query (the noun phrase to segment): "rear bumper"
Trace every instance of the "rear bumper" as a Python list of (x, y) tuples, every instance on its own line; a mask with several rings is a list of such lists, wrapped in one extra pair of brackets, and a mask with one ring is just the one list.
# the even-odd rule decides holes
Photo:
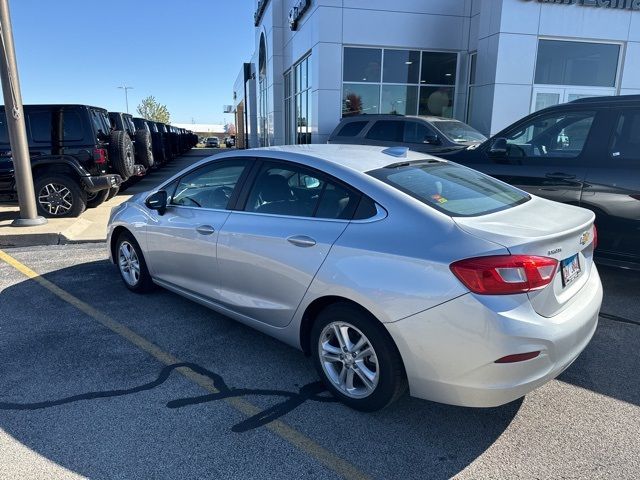
[(94, 193), (103, 190), (113, 188), (118, 186), (122, 183), (122, 179), (119, 175), (113, 174), (105, 174), (107, 175), (93, 176), (88, 176), (80, 177), (84, 188), (87, 192)]
[[(569, 306), (556, 316), (548, 318), (538, 315), (525, 295), (503, 296), (479, 296), (467, 294), (434, 308), (399, 321), (385, 324), (399, 349), (404, 362), (412, 396), (449, 404), (473, 407), (491, 407), (501, 405), (519, 398), (557, 376), (571, 364), (588, 344), (596, 329), (602, 298), (602, 288), (598, 272), (594, 265), (588, 281), (570, 302)], [(533, 359), (516, 363), (496, 364), (495, 360), (508, 355), (541, 350), (541, 355)]]

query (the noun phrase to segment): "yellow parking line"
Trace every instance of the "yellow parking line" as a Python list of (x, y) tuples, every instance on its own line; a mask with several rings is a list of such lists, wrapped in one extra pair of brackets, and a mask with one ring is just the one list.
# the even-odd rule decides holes
[[(0, 260), (11, 266), (28, 278), (33, 280), (62, 300), (72, 305), (105, 327), (127, 340), (165, 365), (170, 365), (183, 362), (122, 324), (116, 321), (43, 277), (5, 252), (0, 249)], [(318, 444), (307, 436), (279, 420), (275, 420), (265, 425), (265, 427), (304, 452), (335, 473), (347, 479), (361, 480), (370, 478), (347, 461), (339, 457)], [(185, 377), (211, 393), (219, 393), (212, 380), (205, 376), (199, 374), (186, 367), (181, 367), (176, 370)], [(246, 416), (252, 416), (260, 413), (262, 409), (241, 398), (234, 397), (223, 399), (226, 403)]]

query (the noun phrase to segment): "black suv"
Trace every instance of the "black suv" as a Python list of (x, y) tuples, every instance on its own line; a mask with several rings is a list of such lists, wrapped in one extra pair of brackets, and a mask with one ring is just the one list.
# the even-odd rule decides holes
[[(109, 145), (110, 135), (106, 110), (84, 105), (24, 105), (25, 123), (29, 146), (38, 213), (47, 217), (58, 217), (79, 216), (87, 207), (95, 206), (103, 201), (112, 190), (117, 190), (122, 181), (121, 175), (108, 172), (112, 170)], [(17, 202), (13, 164), (4, 107), (0, 106), (0, 201)]]
[(134, 123), (132, 115), (119, 112), (109, 112), (109, 117), (114, 132), (124, 132), (128, 138), (123, 138), (126, 148), (130, 148), (130, 154), (132, 157), (126, 165), (131, 168), (127, 171), (129, 177), (135, 175), (142, 175), (154, 165), (151, 134), (149, 130), (144, 128), (138, 130)]
[(344, 117), (329, 137), (328, 143), (388, 146), (405, 146), (416, 151), (437, 155), (442, 153), (460, 150), (472, 145), (476, 145), (486, 140), (482, 134), (466, 124), (454, 119), (430, 116), (407, 116), (395, 114), (362, 114), (354, 116)]
[(168, 161), (167, 157), (162, 134), (159, 130), (156, 123), (139, 117), (134, 117), (133, 120), (136, 130), (148, 130), (151, 137), (151, 144), (154, 163), (154, 166), (159, 166), (164, 164)]
[(484, 172), (536, 195), (561, 202), (582, 206), (595, 212), (598, 231), (598, 247), (595, 257), (603, 264), (640, 269), (640, 95), (584, 98), (566, 104), (555, 106), (533, 113), (503, 130), (478, 147), (440, 156)]

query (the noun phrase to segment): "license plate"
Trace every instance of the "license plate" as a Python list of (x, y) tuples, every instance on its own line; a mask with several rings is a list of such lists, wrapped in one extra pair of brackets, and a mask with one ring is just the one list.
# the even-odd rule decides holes
[(573, 256), (563, 260), (562, 259), (561, 263), (563, 286), (567, 286), (571, 283), (577, 278), (578, 278), (581, 272), (581, 268), (578, 256), (578, 254)]

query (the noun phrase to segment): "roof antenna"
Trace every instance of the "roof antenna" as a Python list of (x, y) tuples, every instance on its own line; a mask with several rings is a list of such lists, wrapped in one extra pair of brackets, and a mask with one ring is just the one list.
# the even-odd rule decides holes
[(384, 154), (399, 158), (407, 158), (407, 154), (409, 149), (408, 147), (397, 146), (395, 147), (391, 147), (384, 150), (381, 152)]

